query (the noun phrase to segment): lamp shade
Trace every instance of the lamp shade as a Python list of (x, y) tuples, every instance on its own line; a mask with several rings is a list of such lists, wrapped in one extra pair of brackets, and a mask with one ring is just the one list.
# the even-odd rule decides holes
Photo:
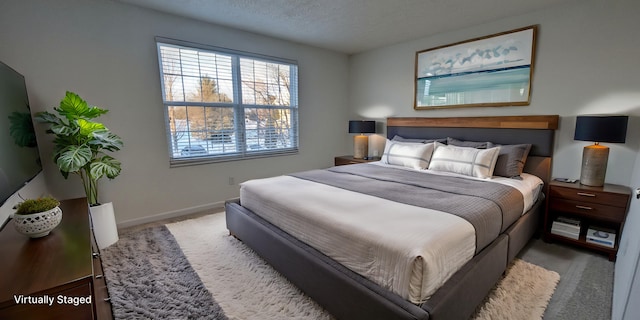
[(597, 142), (620, 143), (624, 143), (626, 139), (628, 116), (577, 116), (574, 139), (575, 140)]
[(375, 133), (375, 121), (374, 121), (373, 121), (351, 120), (353, 121), (349, 121), (349, 133)]

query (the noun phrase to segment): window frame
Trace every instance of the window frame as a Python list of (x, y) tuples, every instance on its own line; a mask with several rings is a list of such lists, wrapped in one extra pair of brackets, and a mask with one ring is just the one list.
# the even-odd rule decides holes
[[(155, 37), (157, 52), (164, 118), (164, 122), (170, 163), (170, 167), (175, 167), (259, 158), (297, 154), (299, 150), (299, 121), (298, 117), (299, 109), (298, 92), (299, 88), (298, 71), (299, 67), (296, 60), (282, 58), (242, 51), (185, 41), (162, 37)], [(233, 95), (233, 102), (190, 102), (185, 98), (181, 101), (166, 101), (164, 70), (161, 49), (164, 45), (184, 48), (230, 56), (231, 60)], [(188, 106), (206, 107), (221, 107), (232, 108), (234, 116), (234, 125), (233, 129), (236, 135), (235, 143), (236, 151), (231, 153), (211, 154), (204, 156), (174, 157), (173, 139), (172, 135), (169, 112), (169, 107), (190, 107)], [(290, 82), (295, 83), (290, 90), (289, 106), (259, 104), (255, 103), (244, 103), (242, 98), (241, 59), (249, 59), (269, 63), (285, 64), (290, 66)], [(249, 150), (246, 134), (247, 130), (245, 124), (245, 111), (251, 109), (281, 109), (290, 110), (291, 136), (289, 140), (293, 146), (281, 148), (264, 150)]]

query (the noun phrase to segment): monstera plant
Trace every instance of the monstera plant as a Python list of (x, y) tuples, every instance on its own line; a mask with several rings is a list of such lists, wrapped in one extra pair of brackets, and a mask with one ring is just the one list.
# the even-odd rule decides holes
[(32, 148), (37, 146), (35, 131), (33, 125), (30, 112), (18, 112), (16, 111), (9, 115), (10, 126), (9, 130), (11, 135), (18, 146)]
[(106, 153), (120, 150), (123, 145), (121, 138), (113, 133), (102, 124), (92, 120), (109, 111), (95, 106), (89, 106), (87, 102), (73, 92), (67, 92), (58, 107), (54, 109), (59, 115), (44, 111), (36, 114), (36, 120), (51, 125), (46, 132), (55, 135), (54, 160), (65, 179), (71, 174), (77, 174), (82, 181), (89, 205), (94, 206), (99, 205), (97, 181), (104, 177), (112, 179), (118, 176), (121, 171), (121, 163)]

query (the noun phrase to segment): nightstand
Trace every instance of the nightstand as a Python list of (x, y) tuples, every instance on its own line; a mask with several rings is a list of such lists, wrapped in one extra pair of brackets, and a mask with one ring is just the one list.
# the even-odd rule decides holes
[[(544, 218), (544, 237), (546, 241), (559, 241), (591, 249), (608, 255), (611, 261), (615, 260), (621, 234), (629, 205), (631, 192), (630, 188), (621, 185), (607, 184), (601, 187), (593, 187), (582, 185), (578, 182), (570, 183), (551, 181), (549, 187), (548, 207)], [(553, 223), (561, 216), (579, 222), (579, 235), (577, 240), (569, 237), (560, 235), (558, 231), (552, 232)], [(604, 228), (615, 232), (615, 243), (613, 247), (592, 243), (594, 241), (587, 241), (587, 233), (590, 228)]]
[(379, 158), (361, 159), (357, 159), (352, 156), (346, 155), (344, 156), (338, 156), (334, 158), (334, 165), (336, 166), (354, 164), (361, 163), (365, 163), (369, 162), (378, 161), (381, 159)]

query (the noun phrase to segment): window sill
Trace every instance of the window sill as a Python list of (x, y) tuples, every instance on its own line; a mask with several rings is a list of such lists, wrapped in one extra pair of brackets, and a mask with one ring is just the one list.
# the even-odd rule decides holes
[(179, 167), (225, 162), (252, 159), (273, 157), (293, 155), (298, 153), (298, 148), (292, 149), (273, 151), (257, 152), (249, 154), (239, 154), (215, 156), (190, 157), (170, 159), (170, 168)]

